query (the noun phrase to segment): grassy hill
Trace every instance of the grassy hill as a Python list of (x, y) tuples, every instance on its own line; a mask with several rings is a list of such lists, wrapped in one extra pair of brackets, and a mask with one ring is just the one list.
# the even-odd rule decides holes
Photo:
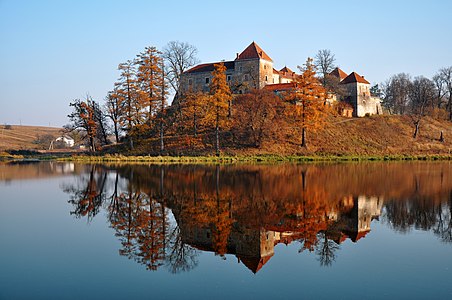
[[(332, 117), (324, 128), (317, 132), (308, 134), (308, 148), (304, 149), (299, 146), (300, 139), (296, 136), (288, 139), (282, 143), (276, 143), (270, 140), (263, 143), (260, 148), (238, 148), (228, 141), (223, 141), (222, 153), (232, 155), (255, 155), (266, 154), (289, 155), (337, 155), (341, 156), (352, 155), (364, 156), (383, 155), (452, 155), (452, 122), (427, 117), (422, 120), (418, 138), (413, 140), (413, 122), (408, 116), (370, 116), (372, 117), (356, 118)], [(0, 126), (0, 151), (9, 149), (18, 150), (49, 149), (46, 143), (36, 144), (38, 137), (49, 135), (56, 137), (61, 134), (61, 128), (34, 126), (19, 126), (13, 125), (10, 130)], [(175, 155), (214, 155), (213, 143), (203, 145), (187, 143), (187, 136), (170, 137), (165, 140), (166, 154)], [(144, 140), (136, 143), (136, 150), (125, 153), (134, 155), (143, 154), (159, 155), (159, 138)], [(127, 151), (125, 145), (107, 147), (107, 152)], [(439, 141), (441, 131), (443, 132), (444, 142)]]
[[(451, 154), (452, 146), (452, 122), (441, 120), (436, 120), (427, 116), (421, 121), (420, 130), (416, 139), (413, 138), (414, 129), (413, 122), (409, 116), (372, 116), (370, 117), (347, 119), (338, 119), (327, 126), (324, 131), (319, 131), (319, 133), (313, 137), (313, 146), (311, 150), (328, 154), (347, 155), (391, 155), (404, 154), (408, 155), (413, 154)], [(444, 142), (439, 142), (441, 131), (443, 132)]]
[(29, 150), (48, 149), (49, 145), (37, 144), (38, 137), (44, 137), (49, 134), (55, 138), (61, 135), (62, 128), (47, 127), (41, 126), (22, 126), (17, 125), (5, 126), (1, 125), (0, 128), (0, 151), (5, 150)]
[[(223, 140), (221, 148), (224, 155), (264, 155), (268, 154), (285, 155), (330, 155), (345, 156), (349, 155), (358, 156), (409, 155), (452, 155), (452, 123), (444, 120), (438, 120), (427, 117), (422, 120), (418, 137), (413, 139), (414, 126), (409, 116), (377, 116), (358, 118), (331, 117), (328, 123), (323, 129), (313, 133), (308, 133), (308, 149), (300, 148), (300, 138), (296, 136), (288, 137), (284, 142), (266, 141), (258, 148), (237, 148), (231, 140)], [(172, 155), (214, 155), (214, 151), (212, 139), (202, 145), (187, 142), (187, 137), (182, 136), (178, 138), (174, 137), (169, 138), (165, 141), (166, 153)], [(126, 154), (139, 155), (159, 155), (159, 139), (149, 139), (136, 143), (135, 150)], [(113, 147), (106, 152), (115, 152), (119, 148)], [(444, 142), (439, 141), (441, 131), (443, 132)], [(210, 139), (205, 137), (199, 137), (205, 141)]]

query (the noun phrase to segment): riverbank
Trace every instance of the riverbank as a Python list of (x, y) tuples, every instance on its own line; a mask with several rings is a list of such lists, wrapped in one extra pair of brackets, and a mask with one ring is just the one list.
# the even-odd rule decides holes
[(56, 159), (60, 161), (85, 162), (90, 163), (109, 163), (113, 162), (118, 163), (203, 163), (251, 163), (294, 162), (341, 162), (364, 161), (403, 161), (422, 160), (426, 161), (445, 160), (452, 160), (452, 155), (398, 155), (376, 156), (289, 156), (267, 155), (243, 156), (135, 156), (113, 155), (96, 156), (82, 155), (62, 158)]
[[(160, 140), (156, 138), (145, 138), (135, 141), (135, 147), (132, 151), (124, 144), (108, 145), (94, 155), (83, 152), (71, 150), (28, 150), (27, 149), (0, 151), (0, 161), (31, 159), (88, 162), (109, 162), (178, 163), (224, 163), (247, 162), (295, 162), (350, 161), (443, 160), (452, 160), (452, 122), (424, 117), (417, 139), (413, 138), (412, 120), (407, 116), (372, 116), (361, 118), (352, 118), (334, 117), (321, 129), (314, 133), (309, 134), (308, 147), (300, 147), (298, 135), (289, 135), (285, 138), (264, 140), (259, 146), (244, 146), (238, 137), (226, 136), (221, 142), (221, 155), (217, 157), (209, 135), (198, 135), (198, 143), (183, 135), (165, 137), (165, 155), (160, 155)], [(439, 139), (442, 133), (444, 139)]]

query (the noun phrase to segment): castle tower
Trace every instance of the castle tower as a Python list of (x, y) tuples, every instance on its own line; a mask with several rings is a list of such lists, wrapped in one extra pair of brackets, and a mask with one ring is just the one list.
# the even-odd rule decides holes
[(239, 54), (238, 53), (235, 62), (235, 69), (236, 79), (243, 85), (243, 89), (239, 89), (239, 93), (243, 93), (255, 88), (262, 89), (265, 85), (273, 83), (273, 61), (254, 41)]
[(365, 116), (367, 114), (371, 115), (376, 114), (382, 114), (380, 99), (371, 97), (370, 92), (370, 83), (366, 79), (355, 72), (352, 72), (345, 78), (340, 82), (347, 90), (348, 96), (346, 100), (353, 106), (353, 112), (354, 116), (361, 117)]

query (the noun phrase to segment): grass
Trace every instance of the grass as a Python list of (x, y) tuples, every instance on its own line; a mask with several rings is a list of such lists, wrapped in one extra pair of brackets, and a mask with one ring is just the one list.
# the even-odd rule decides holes
[(214, 163), (263, 163), (286, 162), (338, 162), (381, 161), (397, 161), (420, 160), (426, 160), (430, 161), (437, 160), (452, 160), (452, 155), (397, 155), (375, 156), (289, 156), (267, 155), (239, 156), (151, 156), (126, 156), (118, 154), (116, 155), (92, 156), (88, 155), (80, 155), (62, 158), (58, 158), (59, 161), (68, 161), (94, 163), (107, 163), (111, 162), (126, 163), (130, 162), (137, 163), (154, 163), (158, 164), (165, 163), (199, 163), (203, 164)]

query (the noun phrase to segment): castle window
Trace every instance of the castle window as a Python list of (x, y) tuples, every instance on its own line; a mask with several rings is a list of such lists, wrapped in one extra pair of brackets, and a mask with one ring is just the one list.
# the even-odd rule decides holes
[(245, 74), (244, 76), (244, 80), (248, 80), (248, 74)]
[(239, 68), (240, 73), (241, 72), (242, 72), (243, 69), (241, 65)]
[(265, 76), (265, 80), (267, 83), (268, 79), (268, 76)]
[(268, 66), (264, 65), (264, 69), (267, 69), (267, 67)]
[(205, 83), (208, 84), (209, 84), (210, 80), (210, 78), (208, 77), (205, 78)]
[(228, 82), (231, 81), (231, 75), (227, 75), (227, 80)]
[(192, 85), (192, 79), (188, 79), (188, 85)]

